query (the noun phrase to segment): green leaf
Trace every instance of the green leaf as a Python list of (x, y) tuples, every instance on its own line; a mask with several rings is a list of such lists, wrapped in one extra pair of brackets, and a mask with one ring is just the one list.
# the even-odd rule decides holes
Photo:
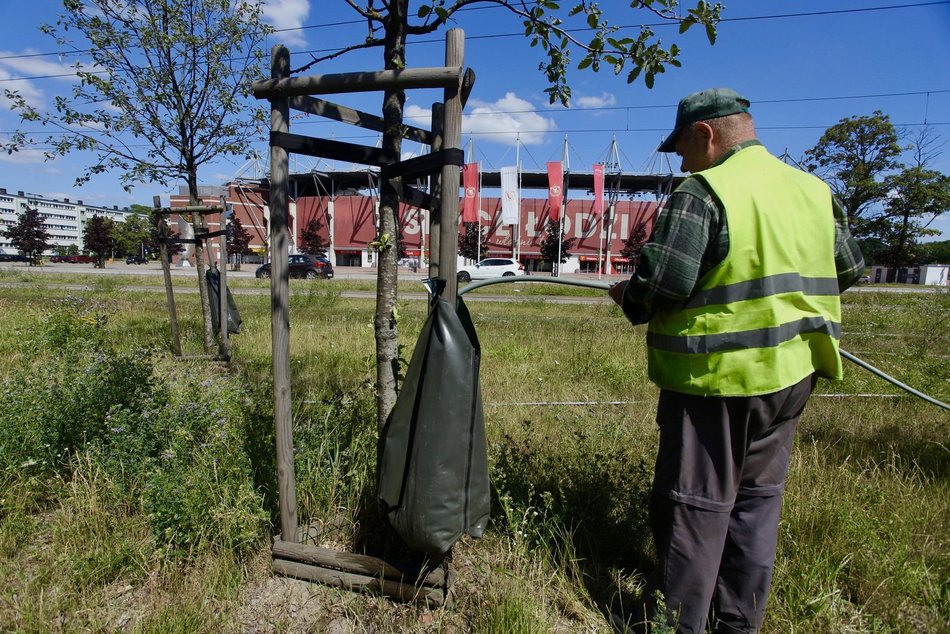
[(648, 72), (645, 77), (645, 84), (648, 89), (652, 89), (654, 85), (654, 76), (653, 72)]
[(594, 61), (592, 57), (588, 56), (583, 59), (578, 65), (577, 68), (581, 70), (585, 69), (591, 66)]
[(679, 33), (681, 34), (685, 33), (688, 29), (696, 23), (696, 19), (691, 16), (683, 19), (680, 23), (679, 29)]
[(706, 24), (706, 32), (707, 38), (710, 44), (714, 45), (716, 41), (717, 32), (715, 26), (712, 24)]
[(422, 18), (426, 17), (431, 11), (431, 7), (428, 5), (423, 5), (419, 7), (417, 13), (417, 17)]

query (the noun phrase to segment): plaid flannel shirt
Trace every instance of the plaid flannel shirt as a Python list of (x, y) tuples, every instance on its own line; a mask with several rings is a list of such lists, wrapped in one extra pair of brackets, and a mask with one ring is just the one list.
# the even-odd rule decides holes
[[(622, 308), (629, 320), (635, 324), (647, 323), (658, 308), (675, 308), (684, 304), (692, 294), (698, 280), (726, 257), (729, 249), (729, 233), (721, 203), (701, 178), (687, 178), (672, 194), (658, 215), (651, 237), (641, 251), (639, 263), (625, 291)], [(849, 231), (845, 212), (837, 198), (833, 197), (833, 208), (835, 219), (835, 260), (839, 290), (843, 291), (857, 281), (864, 271), (864, 260), (859, 248)], [(752, 145), (761, 145), (759, 141), (753, 140), (738, 144), (725, 153), (716, 164), (722, 163), (739, 150)]]

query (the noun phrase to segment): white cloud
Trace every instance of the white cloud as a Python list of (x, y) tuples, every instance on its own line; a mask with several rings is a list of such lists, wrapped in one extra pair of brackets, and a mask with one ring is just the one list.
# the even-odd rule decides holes
[[(509, 91), (503, 98), (491, 103), (470, 99), (463, 117), (462, 130), (463, 134), (476, 134), (481, 139), (489, 140), (509, 145), (515, 145), (518, 139), (525, 145), (537, 145), (544, 142), (546, 134), (556, 130), (555, 122), (538, 114), (534, 105)], [(410, 105), (405, 108), (405, 118), (418, 127), (429, 128), (432, 110)]]
[[(45, 162), (46, 158), (43, 152), (26, 146), (26, 147), (9, 155), (6, 151), (0, 151), (0, 162), (23, 164), (32, 164)], [(8, 143), (11, 139), (6, 136), (0, 136), (0, 145)]]
[(67, 74), (70, 77), (56, 78), (71, 81), (74, 77), (73, 62), (64, 62), (59, 58), (48, 56), (31, 56), (40, 52), (35, 49), (26, 49), (20, 52), (6, 51), (0, 51), (0, 65), (13, 70), (17, 75), (28, 76), (53, 76)]
[(265, 0), (262, 11), (265, 21), (280, 31), (272, 36), (290, 48), (306, 45), (306, 39), (304, 31), (298, 30), (285, 31), (281, 29), (298, 29), (303, 26), (304, 20), (308, 17), (310, 9), (310, 0)]
[(47, 56), (39, 57), (23, 57), (36, 54), (37, 50), (29, 48), (19, 52), (0, 50), (0, 81), (0, 99), (0, 108), (7, 110), (10, 102), (3, 95), (4, 89), (16, 92), (34, 107), (42, 107), (45, 94), (33, 81), (25, 79), (14, 79), (21, 77), (47, 77), (55, 81), (76, 82), (74, 62), (65, 62), (61, 59)]
[(605, 92), (598, 96), (588, 96), (580, 97), (574, 100), (574, 105), (580, 108), (598, 108), (615, 106), (617, 102), (616, 97), (610, 93)]

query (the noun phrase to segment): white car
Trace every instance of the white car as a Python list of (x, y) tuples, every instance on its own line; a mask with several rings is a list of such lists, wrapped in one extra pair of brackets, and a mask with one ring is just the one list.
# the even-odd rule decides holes
[(486, 258), (473, 265), (460, 267), (457, 274), (457, 278), (459, 282), (468, 282), (472, 280), (485, 279), (500, 277), (519, 276), (525, 275), (524, 265), (514, 260), (507, 258)]

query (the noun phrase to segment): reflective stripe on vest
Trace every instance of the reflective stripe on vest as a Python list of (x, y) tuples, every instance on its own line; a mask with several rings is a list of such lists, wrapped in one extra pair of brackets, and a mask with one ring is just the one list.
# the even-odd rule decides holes
[(677, 310), (659, 310), (650, 322), (647, 336), (650, 378), (662, 388), (698, 395), (735, 396), (765, 394), (783, 389), (813, 373), (837, 379), (842, 375), (837, 343), (841, 334), (839, 297), (834, 259), (835, 228), (830, 189), (817, 178), (790, 167), (770, 155), (761, 145), (744, 147), (721, 164), (698, 174), (721, 201), (729, 234), (729, 251), (724, 260), (701, 278), (687, 304)]

